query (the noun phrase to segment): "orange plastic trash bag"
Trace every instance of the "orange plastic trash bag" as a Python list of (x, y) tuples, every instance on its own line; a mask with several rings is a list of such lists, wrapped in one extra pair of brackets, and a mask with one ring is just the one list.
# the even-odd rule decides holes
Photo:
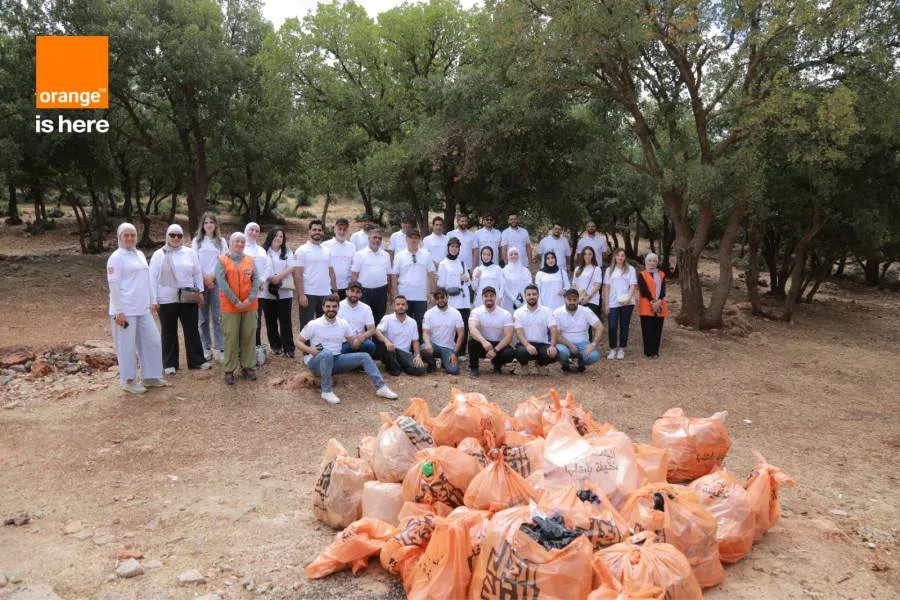
[(516, 507), (497, 512), (489, 523), (486, 537), (473, 572), (468, 598), (472, 600), (505, 600), (513, 598), (552, 600), (567, 600), (587, 597), (592, 588), (591, 545), (585, 535), (578, 535), (562, 548), (547, 548), (533, 539), (522, 529), (523, 525), (534, 526), (536, 517), (547, 518), (533, 505)]
[(412, 398), (408, 407), (404, 412), (404, 416), (407, 416), (411, 418), (424, 428), (430, 431), (432, 427), (432, 418), (430, 414), (430, 410), (426, 401), (421, 398)]
[(603, 567), (597, 564), (601, 561), (612, 575), (623, 584), (629, 583), (635, 586), (657, 586), (664, 589), (665, 598), (673, 600), (702, 600), (702, 591), (688, 560), (683, 553), (671, 544), (655, 542), (653, 532), (641, 532), (622, 542), (601, 550), (594, 555), (594, 568), (595, 584), (601, 585), (603, 578), (600, 574)]
[(780, 509), (779, 498), (781, 484), (794, 488), (795, 480), (786, 474), (779, 468), (769, 464), (761, 454), (754, 449), (753, 453), (758, 462), (745, 482), (744, 486), (748, 493), (754, 515), (756, 534), (756, 539), (761, 538), (763, 534), (780, 521)]
[(374, 475), (368, 464), (363, 459), (350, 457), (342, 445), (335, 439), (330, 439), (318, 471), (318, 475), (312, 496), (312, 512), (317, 519), (334, 528), (344, 528), (360, 518), (363, 489), (366, 482), (374, 479)]
[(363, 436), (360, 440), (357, 447), (357, 456), (366, 461), (369, 466), (373, 468), (374, 462), (374, 454), (377, 443), (377, 438), (374, 436)]
[(549, 393), (540, 397), (532, 397), (516, 406), (513, 416), (515, 430), (536, 436), (543, 436), (544, 434), (542, 418), (543, 412), (547, 407), (547, 398), (549, 398)]
[(583, 481), (590, 480), (600, 488), (616, 507), (622, 507), (629, 494), (641, 486), (642, 476), (634, 453), (632, 441), (625, 434), (611, 427), (604, 433), (592, 432), (583, 438), (569, 422), (561, 421), (550, 430), (545, 440), (543, 461), (544, 487), (561, 487), (572, 483), (580, 487)]
[(472, 529), (481, 526), (484, 518), (476, 512), (462, 513), (455, 512), (446, 518), (438, 518), (430, 540), (423, 553), (417, 561), (411, 575), (411, 585), (407, 592), (409, 600), (455, 600), (465, 597), (471, 581), (471, 561), (473, 554)]
[(700, 501), (714, 517), (717, 523), (716, 537), (718, 541), (720, 558), (723, 563), (736, 563), (750, 552), (755, 536), (755, 521), (749, 495), (743, 487), (742, 482), (730, 472), (719, 470), (696, 480), (688, 486), (697, 494)]
[(581, 487), (573, 485), (545, 490), (537, 505), (545, 514), (557, 510), (563, 511), (573, 525), (583, 530), (595, 549), (609, 546), (622, 541), (631, 535), (630, 526), (602, 491), (590, 481), (584, 481)]
[(665, 600), (665, 591), (661, 587), (647, 583), (640, 584), (630, 580), (623, 582), (619, 581), (610, 571), (605, 562), (596, 559), (593, 561), (594, 589), (586, 600)]
[(470, 437), (462, 440), (457, 446), (457, 448), (476, 458), (483, 468), (488, 465), (488, 460), (483, 447), (479, 441), (475, 438)]
[(638, 531), (645, 530), (656, 532), (660, 540), (673, 545), (688, 558), (697, 580), (702, 588), (716, 586), (724, 580), (724, 571), (719, 557), (716, 519), (701, 503), (696, 493), (686, 487), (670, 484), (649, 484), (636, 491), (629, 499), (620, 514)]
[(314, 579), (325, 577), (337, 571), (350, 567), (354, 575), (366, 567), (370, 557), (378, 553), (394, 528), (391, 524), (375, 519), (361, 519), (352, 523), (342, 531), (336, 534), (334, 539), (306, 569), (307, 578)]
[(392, 574), (399, 575), (408, 593), (412, 583), (412, 574), (416, 563), (423, 553), (430, 540), (435, 527), (437, 518), (431, 506), (412, 503), (406, 503), (402, 509), (398, 527), (394, 529), (380, 550), (380, 561), (383, 568)]
[(447, 405), (433, 420), (432, 432), (437, 446), (455, 446), (464, 439), (468, 437), (474, 437), (487, 447), (484, 431), (492, 432), (496, 443), (502, 443), (505, 432), (502, 424), (507, 418), (497, 404), (489, 403), (481, 393), (463, 393), (455, 387), (451, 392), (451, 399)]
[(594, 420), (591, 412), (583, 409), (580, 403), (575, 400), (574, 396), (570, 391), (563, 399), (555, 389), (551, 389), (548, 394), (550, 402), (542, 412), (542, 428), (545, 436), (549, 434), (552, 427), (560, 422), (569, 422), (579, 434), (584, 435), (591, 431), (605, 431), (606, 427), (599, 424)]
[(451, 510), (464, 503), (464, 497), (471, 481), (482, 469), (477, 460), (468, 454), (454, 447), (441, 446), (437, 448), (422, 450), (417, 453), (417, 461), (412, 465), (403, 481), (403, 497), (405, 501), (439, 505)]
[(399, 513), (404, 504), (402, 493), (402, 483), (387, 483), (376, 481), (369, 481), (364, 484), (362, 493), (361, 512), (363, 518), (376, 518), (394, 525), (399, 525)]
[(378, 435), (373, 457), (373, 470), (378, 480), (385, 482), (401, 482), (416, 459), (416, 452), (421, 449), (434, 447), (434, 441), (430, 433), (413, 419), (407, 416), (400, 416), (393, 422), (387, 413), (379, 413), (384, 424)]
[(503, 447), (501, 448), (506, 464), (523, 477), (527, 478), (535, 472), (543, 470), (543, 456), (545, 440), (541, 437), (528, 435), (520, 432), (511, 431), (506, 434)]
[(490, 510), (495, 511), (535, 501), (539, 498), (539, 493), (518, 473), (507, 464), (504, 459), (504, 453), (495, 449), (492, 453), (490, 464), (471, 480), (464, 497), (464, 503), (467, 507), (478, 510)]
[(724, 424), (724, 419), (727, 413), (717, 413), (709, 418), (693, 418), (685, 416), (682, 408), (674, 408), (667, 411), (655, 421), (652, 427), (652, 445), (658, 448), (664, 448), (668, 455), (667, 480), (672, 483), (689, 482), (713, 471), (721, 465), (731, 445), (730, 439)]
[(645, 444), (635, 443), (634, 448), (635, 453), (638, 463), (646, 478), (646, 483), (667, 483), (667, 478), (668, 458), (667, 451), (664, 449)]

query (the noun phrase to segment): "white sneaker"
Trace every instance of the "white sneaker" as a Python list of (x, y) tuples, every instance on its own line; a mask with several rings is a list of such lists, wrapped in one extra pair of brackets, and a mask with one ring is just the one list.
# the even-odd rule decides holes
[(611, 349), (608, 354), (607, 357), (608, 360), (612, 360), (616, 359), (618, 355), (617, 350), (618, 349)]
[(213, 353), (212, 351), (207, 349), (208, 350), (204, 350), (204, 359), (207, 361), (211, 361), (213, 358)]
[(134, 394), (142, 394), (147, 392), (147, 390), (144, 386), (139, 383), (135, 382), (131, 382), (123, 385), (122, 388), (125, 391)]
[(332, 392), (322, 392), (320, 397), (328, 403), (333, 405), (338, 404), (342, 401)]
[(210, 362), (205, 362), (201, 364), (199, 368), (202, 370), (207, 370), (211, 369), (212, 364), (211, 366)]
[(616, 357), (615, 358), (619, 360), (621, 360), (625, 358), (625, 353), (624, 348), (619, 348), (617, 351)]
[(383, 397), (381, 398), (389, 399), (393, 400), (398, 398), (398, 395), (387, 387), (388, 386), (384, 385), (375, 392), (376, 396)]
[(164, 373), (167, 375), (175, 375), (176, 373), (176, 369), (172, 367), (169, 367), (165, 368)]
[(216, 362), (220, 363), (220, 364), (224, 362), (224, 352), (222, 351), (217, 350), (213, 350), (213, 357)]
[(141, 383), (147, 388), (156, 388), (167, 387), (168, 385), (163, 379), (145, 378)]

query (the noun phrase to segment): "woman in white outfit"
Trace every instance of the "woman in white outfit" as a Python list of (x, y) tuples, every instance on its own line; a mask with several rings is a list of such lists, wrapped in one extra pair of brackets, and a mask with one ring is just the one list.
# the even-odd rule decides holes
[(560, 268), (557, 263), (557, 257), (554, 251), (549, 251), (544, 254), (544, 266), (536, 273), (535, 284), (539, 290), (539, 304), (554, 310), (564, 305), (564, 293), (571, 285), (566, 271)]
[(493, 249), (489, 246), (483, 246), (480, 251), (481, 265), (474, 269), (472, 277), (475, 288), (475, 307), (483, 306), (482, 295), (482, 290), (486, 287), (491, 287), (495, 289), (497, 298), (502, 298), (504, 291), (504, 282), (503, 271), (498, 265), (494, 263), (494, 254)]
[(215, 214), (208, 212), (203, 214), (200, 226), (192, 242), (191, 246), (198, 255), (204, 284), (204, 302), (199, 308), (199, 328), (205, 361), (211, 361), (214, 357), (221, 363), (223, 359), (224, 340), (220, 322), (220, 312), (219, 291), (217, 287), (215, 269), (219, 256), (227, 253), (228, 248), (227, 243), (223, 237)]
[(504, 284), (504, 289), (502, 303), (502, 307), (512, 313), (518, 308), (524, 304), (524, 291), (525, 287), (533, 283), (531, 272), (521, 263), (519, 250), (514, 247), (510, 247), (507, 252), (508, 264), (503, 268)]
[(610, 352), (607, 359), (624, 359), (629, 336), (630, 322), (636, 300), (637, 278), (635, 268), (628, 263), (624, 249), (619, 248), (614, 252), (611, 266), (607, 268), (605, 275), (604, 290), (604, 311), (608, 318), (608, 331)]
[(263, 247), (267, 252), (269, 262), (268, 267), (271, 275), (268, 284), (259, 297), (263, 306), (269, 345), (274, 356), (283, 354), (292, 359), (295, 355), (295, 348), (291, 317), (294, 285), (294, 272), (297, 265), (294, 254), (287, 246), (286, 234), (280, 226), (269, 231)]
[(604, 277), (602, 268), (598, 263), (593, 247), (585, 246), (581, 253), (581, 261), (574, 273), (574, 284), (579, 293), (579, 303), (589, 308), (602, 321), (603, 313), (601, 306), (601, 294)]
[[(146, 392), (148, 387), (164, 387), (160, 334), (152, 315), (156, 302), (147, 261), (143, 253), (136, 249), (137, 231), (131, 223), (122, 223), (117, 230), (118, 248), (107, 260), (107, 277), (110, 291), (109, 314), (117, 354), (121, 385), (125, 391), (137, 394)], [(140, 357), (142, 384), (137, 379), (137, 357)]]
[(460, 352), (460, 356), (464, 356), (467, 348), (468, 332), (468, 318), (471, 310), (470, 285), (470, 276), (464, 262), (465, 258), (460, 259), (461, 241), (456, 237), (451, 237), (448, 242), (446, 257), (440, 261), (437, 272), (438, 278), (438, 287), (445, 288), (448, 292), (448, 305), (458, 310), (461, 314), (464, 326), (464, 339)]
[(209, 369), (211, 365), (204, 357), (198, 324), (198, 306), (204, 302), (202, 292), (204, 286), (199, 259), (193, 249), (184, 246), (184, 235), (182, 227), (173, 223), (167, 228), (165, 245), (154, 253), (150, 262), (151, 284), (154, 289), (162, 333), (162, 355), (166, 374), (174, 375), (179, 365), (178, 324), (180, 320), (184, 338), (188, 369)]
[[(266, 251), (258, 242), (261, 230), (259, 225), (254, 222), (250, 222), (245, 226), (244, 235), (246, 239), (246, 243), (244, 254), (253, 258), (255, 271), (259, 278), (259, 287), (257, 291), (258, 297), (261, 297), (263, 292), (268, 284), (268, 278), (270, 277), (268, 255)], [(256, 344), (257, 348), (261, 346), (261, 329), (263, 318), (263, 303), (258, 303), (257, 316)]]

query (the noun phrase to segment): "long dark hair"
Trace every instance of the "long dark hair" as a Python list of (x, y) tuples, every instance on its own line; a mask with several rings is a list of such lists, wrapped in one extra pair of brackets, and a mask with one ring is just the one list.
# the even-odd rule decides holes
[(583, 272), (587, 265), (585, 258), (585, 254), (590, 250), (592, 256), (592, 260), (590, 264), (596, 268), (598, 265), (596, 257), (596, 253), (593, 247), (589, 246), (585, 246), (581, 253), (582, 265), (577, 269), (576, 276), (580, 276)]
[(213, 238), (220, 246), (225, 241), (222, 236), (219, 224), (216, 215), (211, 212), (204, 212), (201, 218), (199, 226), (193, 241), (194, 250), (198, 250), (205, 236), (204, 224), (207, 220), (211, 220), (215, 227), (213, 234)]
[(287, 239), (285, 231), (279, 227), (275, 227), (268, 232), (263, 247), (267, 253), (268, 252), (278, 232), (282, 232), (283, 236), (282, 244), (280, 250), (280, 257), (283, 261), (287, 259)]

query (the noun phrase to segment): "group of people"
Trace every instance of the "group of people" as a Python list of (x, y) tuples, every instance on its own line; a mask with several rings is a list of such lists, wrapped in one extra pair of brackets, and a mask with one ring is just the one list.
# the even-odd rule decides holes
[[(261, 346), (261, 322), (265, 320), (270, 353), (293, 358), (299, 348), (310, 371), (320, 377), (322, 396), (329, 403), (341, 402), (333, 391), (333, 374), (362, 369), (374, 383), (378, 397), (397, 398), (382, 379), (376, 360), (391, 374), (420, 375), (440, 368), (453, 375), (461, 372), (461, 362), (468, 362), (468, 376), (478, 377), (480, 359), (488, 359), (496, 373), (513, 360), (529, 373), (557, 361), (563, 371), (581, 370), (600, 360), (605, 318), (610, 359), (624, 359), (633, 309), (638, 305), (646, 357), (658, 358), (663, 320), (667, 314), (664, 273), (658, 269), (658, 258), (650, 252), (645, 258), (645, 268), (639, 275), (620, 249), (612, 253), (610, 265), (603, 265), (609, 246), (590, 221), (577, 244), (573, 266), (571, 245), (556, 223), (532, 256), (531, 237), (513, 213), (502, 233), (493, 227), (493, 217), (485, 216), (482, 227), (471, 232), (466, 214), (457, 216), (457, 228), (445, 234), (443, 218), (435, 217), (425, 239), (407, 217), (388, 240), (367, 216), (361, 229), (350, 236), (348, 219), (336, 219), (333, 238), (325, 241), (325, 224), (318, 219), (308, 222), (309, 239), (291, 252), (284, 228), (272, 228), (260, 246), (260, 227), (252, 222), (225, 242), (214, 214), (206, 213), (189, 247), (179, 224), (168, 226), (165, 245), (154, 253), (149, 263), (136, 248), (136, 229), (124, 222), (117, 232), (119, 248), (109, 258), (110, 312), (124, 390), (137, 394), (164, 383), (163, 375), (175, 374), (179, 365), (178, 322), (182, 327), (188, 369), (209, 369), (213, 360), (223, 363), (225, 384), (235, 384), (238, 367), (245, 378), (256, 379), (257, 354)], [(296, 341), (292, 321), (294, 298), (299, 311), (300, 333)], [(151, 317), (154, 312), (160, 319), (161, 337)], [(137, 356), (141, 363), (142, 381), (137, 381)]]

